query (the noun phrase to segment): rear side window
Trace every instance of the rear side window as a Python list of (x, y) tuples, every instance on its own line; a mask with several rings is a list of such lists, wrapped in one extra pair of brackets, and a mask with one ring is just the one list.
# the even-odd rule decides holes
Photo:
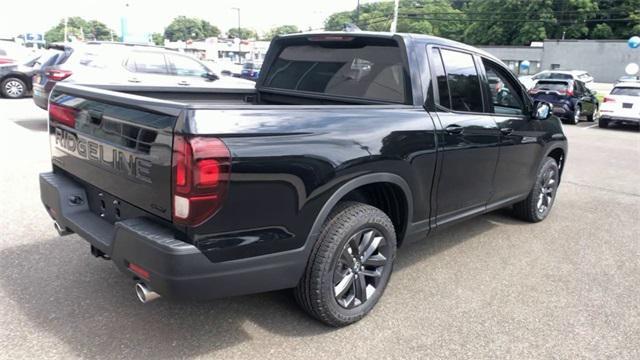
[(168, 75), (169, 73), (164, 54), (153, 52), (133, 52), (129, 58), (126, 65), (127, 69), (133, 72)]
[(270, 67), (263, 86), (279, 89), (309, 92), (328, 95), (354, 97), (370, 100), (399, 103), (408, 103), (407, 88), (408, 82), (400, 50), (395, 41), (368, 44), (362, 38), (347, 42), (321, 42), (287, 46), (281, 51), (276, 60)]
[(640, 97), (640, 86), (639, 88), (631, 87), (616, 87), (611, 91), (610, 95), (614, 95), (631, 96)]
[[(446, 99), (446, 95), (439, 94), (440, 100), (440, 105), (450, 104), (449, 108), (454, 111), (475, 112), (483, 112), (483, 106), (481, 88), (477, 70), (473, 58), (471, 54), (444, 49), (440, 49), (441, 59), (445, 69), (448, 87), (449, 99)], [(437, 69), (438, 58), (436, 56), (435, 60)], [(439, 88), (442, 86), (439, 81)], [(436, 77), (438, 71), (436, 68)]]

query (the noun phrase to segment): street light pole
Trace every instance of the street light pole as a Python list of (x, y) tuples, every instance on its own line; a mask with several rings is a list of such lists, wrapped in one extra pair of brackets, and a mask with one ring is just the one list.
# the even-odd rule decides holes
[(241, 23), (240, 12), (240, 8), (235, 7), (231, 9), (238, 11), (237, 12), (238, 26), (238, 59), (241, 64)]
[(395, 0), (393, 18), (393, 22), (392, 20), (390, 32), (395, 33), (397, 30), (398, 13), (399, 7), (399, 0)]

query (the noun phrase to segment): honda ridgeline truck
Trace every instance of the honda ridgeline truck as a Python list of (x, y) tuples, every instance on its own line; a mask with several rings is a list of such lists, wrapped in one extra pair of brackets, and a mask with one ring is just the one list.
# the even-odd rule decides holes
[(60, 235), (76, 233), (88, 241), (93, 255), (109, 259), (135, 282), (136, 293), (143, 303), (156, 298), (205, 299), (292, 288), (299, 303), (310, 315), (332, 326), (343, 326), (361, 319), (375, 306), (388, 284), (398, 247), (423, 239), (434, 230), (495, 209), (510, 207), (519, 218), (532, 223), (545, 219), (552, 208), (567, 154), (567, 141), (558, 118), (551, 116), (549, 103), (534, 103), (512, 73), (498, 59), (478, 49), (441, 38), (419, 35), (357, 32), (353, 33), (309, 33), (277, 37), (271, 44), (256, 86), (206, 89), (170, 87), (57, 85), (50, 96), (49, 125), (52, 171), (40, 175), (41, 198)]

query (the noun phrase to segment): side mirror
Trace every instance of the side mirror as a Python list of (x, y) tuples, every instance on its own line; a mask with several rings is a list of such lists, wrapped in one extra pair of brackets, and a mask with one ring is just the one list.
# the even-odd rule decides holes
[(208, 80), (213, 81), (217, 80), (220, 78), (215, 73), (211, 72), (208, 72), (202, 75), (202, 76)]
[(545, 120), (549, 118), (551, 116), (552, 112), (552, 106), (550, 103), (542, 102), (536, 102), (535, 105), (535, 111), (533, 115), (533, 118), (539, 120)]
[(590, 90), (591, 95), (595, 95), (594, 96), (598, 94), (599, 93), (595, 90)]

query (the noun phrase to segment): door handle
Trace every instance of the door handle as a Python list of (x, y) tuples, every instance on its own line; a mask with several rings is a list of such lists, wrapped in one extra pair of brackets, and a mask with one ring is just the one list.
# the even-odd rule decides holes
[(504, 127), (506, 128), (501, 128), (500, 131), (503, 135), (507, 136), (512, 134), (514, 130), (511, 128)]
[(141, 82), (138, 78), (132, 77), (134, 78), (129, 78), (128, 81), (133, 83), (137, 83)]
[(454, 134), (462, 134), (464, 129), (462, 126), (454, 124), (447, 126), (445, 129), (446, 132), (453, 135)]
[(187, 86), (191, 84), (188, 81), (184, 80), (179, 82), (178, 81), (178, 85)]

